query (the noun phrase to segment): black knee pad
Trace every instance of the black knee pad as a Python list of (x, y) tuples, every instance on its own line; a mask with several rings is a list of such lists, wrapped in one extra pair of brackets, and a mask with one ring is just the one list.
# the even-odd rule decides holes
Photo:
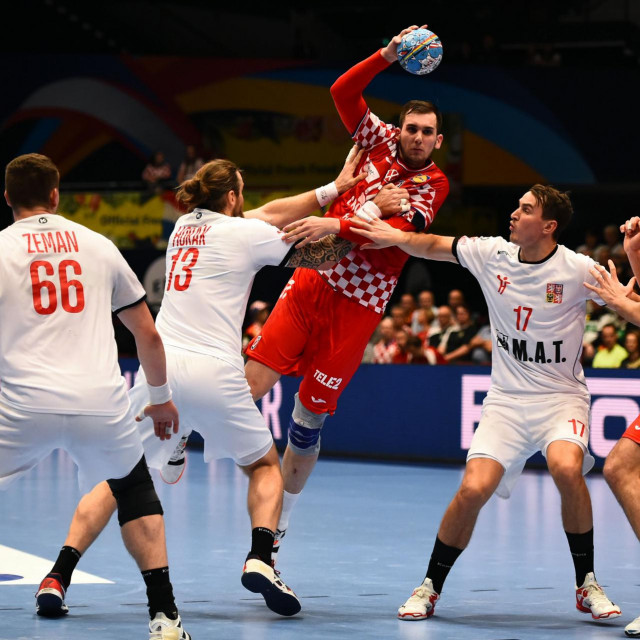
[(118, 508), (118, 520), (121, 527), (128, 522), (144, 516), (155, 515), (163, 515), (163, 510), (148, 469), (144, 455), (126, 477), (119, 479), (109, 479), (107, 482), (116, 500)]

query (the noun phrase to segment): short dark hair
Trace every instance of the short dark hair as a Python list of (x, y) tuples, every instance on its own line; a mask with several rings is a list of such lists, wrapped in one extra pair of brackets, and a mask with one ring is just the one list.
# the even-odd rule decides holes
[(59, 187), (59, 171), (51, 159), (41, 154), (32, 153), (22, 155), (17, 157), (7, 164), (5, 172), (5, 187), (9, 201), (13, 210), (30, 209), (41, 206), (50, 207), (50, 195), (53, 190)]
[(569, 196), (569, 192), (563, 192), (550, 185), (535, 184), (529, 190), (533, 195), (537, 204), (542, 207), (542, 218), (546, 220), (554, 220), (558, 223), (555, 231), (552, 238), (557, 241), (560, 235), (568, 225), (571, 219), (573, 212), (573, 207)]
[(424, 114), (433, 113), (436, 117), (436, 133), (440, 134), (442, 130), (443, 122), (442, 114), (438, 107), (433, 103), (429, 101), (415, 100), (411, 100), (402, 107), (399, 117), (399, 126), (402, 128), (406, 116), (411, 113)]
[(218, 212), (224, 207), (226, 194), (231, 190), (239, 195), (240, 191), (239, 168), (231, 161), (224, 159), (216, 159), (205, 164), (198, 170), (193, 178), (184, 181), (177, 190), (176, 199), (190, 212), (199, 207)]

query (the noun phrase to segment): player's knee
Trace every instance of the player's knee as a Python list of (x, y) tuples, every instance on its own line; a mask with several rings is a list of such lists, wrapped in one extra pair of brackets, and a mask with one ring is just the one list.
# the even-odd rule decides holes
[(554, 464), (549, 466), (549, 470), (558, 488), (570, 488), (583, 482), (582, 465), (570, 460), (564, 461), (555, 461)]
[(457, 496), (459, 501), (468, 508), (475, 509), (481, 508), (489, 499), (493, 493), (495, 489), (487, 483), (477, 482), (470, 482), (466, 481), (460, 487)]
[(296, 392), (294, 407), (289, 427), (288, 442), (290, 449), (295, 453), (299, 455), (306, 456), (317, 455), (320, 450), (320, 433), (328, 413), (317, 414), (309, 410), (300, 402), (298, 394)]
[(620, 463), (618, 456), (613, 455), (614, 451), (606, 458), (603, 470), (603, 474), (608, 485), (613, 488), (620, 485), (624, 480), (625, 473), (626, 469), (625, 465)]
[(162, 506), (155, 490), (144, 456), (126, 477), (117, 480), (111, 479), (107, 481), (117, 503), (118, 509), (118, 520), (121, 527), (128, 522), (146, 516), (163, 514)]

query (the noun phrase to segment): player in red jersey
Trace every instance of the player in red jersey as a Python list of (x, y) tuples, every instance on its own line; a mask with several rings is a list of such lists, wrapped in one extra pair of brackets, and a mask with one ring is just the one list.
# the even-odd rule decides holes
[[(640, 538), (640, 502), (639, 498), (640, 456), (640, 415), (627, 428), (607, 457), (604, 468), (604, 475), (606, 480), (623, 509), (636, 535)], [(614, 263), (609, 259), (610, 275), (602, 266), (597, 265), (592, 272), (599, 284), (598, 293), (608, 306), (626, 320), (637, 325), (640, 321), (640, 311), (639, 298), (633, 291), (633, 279), (625, 286), (619, 283)], [(619, 228), (624, 234), (624, 248), (626, 252), (636, 280), (640, 281), (640, 217), (634, 216)], [(625, 634), (629, 637), (640, 637), (640, 615), (625, 627)], [(596, 289), (591, 285), (585, 284), (589, 289)]]
[(449, 190), (447, 178), (431, 159), (431, 153), (442, 145), (442, 117), (435, 104), (423, 101), (409, 101), (401, 110), (399, 127), (384, 123), (368, 108), (362, 93), (375, 76), (397, 60), (397, 47), (403, 35), (418, 27), (412, 26), (394, 37), (389, 44), (342, 75), (330, 89), (340, 116), (355, 142), (364, 148), (365, 152), (357, 171), (367, 171), (366, 179), (342, 195), (320, 193), (319, 197), (325, 204), (336, 196), (325, 216), (307, 218), (285, 227), (289, 238), (300, 242), (300, 246), (334, 233), (353, 242), (354, 249), (334, 267), (320, 272), (297, 268), (286, 286), (261, 332), (245, 350), (249, 358), (245, 371), (255, 399), (261, 398), (284, 375), (303, 376), (290, 422), (288, 444), (283, 458), (284, 504), (277, 535), (280, 539), (288, 524), (289, 515), (317, 460), (320, 447), (320, 432), (327, 415), (334, 413), (340, 395), (357, 369), (368, 341), (380, 320), (408, 256), (396, 247), (374, 252), (359, 250), (362, 237), (351, 231), (351, 217), (384, 217), (389, 224), (401, 230), (423, 232), (430, 226)]

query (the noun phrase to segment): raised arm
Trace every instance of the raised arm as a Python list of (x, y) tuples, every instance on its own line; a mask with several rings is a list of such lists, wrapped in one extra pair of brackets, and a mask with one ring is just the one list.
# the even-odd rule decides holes
[(396, 246), (408, 254), (417, 257), (441, 261), (458, 262), (453, 252), (454, 237), (402, 231), (393, 227), (386, 222), (378, 219), (373, 219), (369, 222), (359, 219), (353, 219), (352, 231), (366, 238), (370, 242), (361, 246), (366, 249), (379, 249), (391, 246)]
[(374, 77), (387, 68), (397, 59), (397, 47), (403, 35), (419, 27), (414, 25), (404, 30), (394, 37), (386, 47), (377, 51), (366, 59), (351, 68), (336, 80), (330, 90), (339, 114), (350, 135), (354, 135), (360, 123), (368, 108), (362, 94)]
[(157, 331), (150, 313), (145, 303), (142, 302), (119, 312), (118, 317), (134, 336), (139, 359), (147, 380), (150, 395), (149, 403), (144, 410), (144, 415), (153, 419), (155, 433), (161, 440), (170, 439), (172, 433), (178, 433), (179, 421), (177, 408), (171, 400), (171, 392), (168, 385), (167, 378), (165, 353), (162, 341)]
[(354, 174), (364, 151), (354, 147), (350, 152), (340, 173), (334, 182), (321, 188), (293, 196), (273, 200), (258, 208), (244, 213), (244, 218), (258, 218), (276, 227), (281, 228), (310, 214), (321, 206), (328, 204), (331, 200), (354, 186), (366, 177), (366, 173)]

